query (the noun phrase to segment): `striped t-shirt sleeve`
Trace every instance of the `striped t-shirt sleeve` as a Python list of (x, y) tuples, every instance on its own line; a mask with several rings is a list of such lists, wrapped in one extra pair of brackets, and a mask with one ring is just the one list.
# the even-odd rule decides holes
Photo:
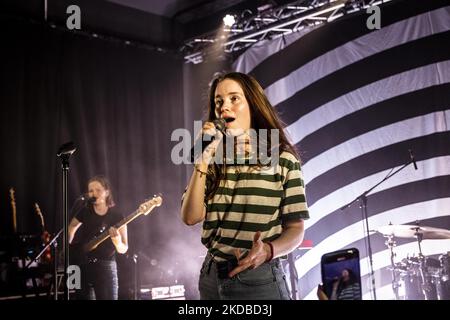
[(283, 187), (285, 193), (280, 206), (281, 212), (281, 218), (283, 222), (302, 219), (308, 219), (309, 215), (305, 192), (305, 187), (302, 173), (300, 163), (294, 156), (289, 154), (291, 156), (282, 160), (285, 160), (279, 163), (281, 164), (285, 173)]

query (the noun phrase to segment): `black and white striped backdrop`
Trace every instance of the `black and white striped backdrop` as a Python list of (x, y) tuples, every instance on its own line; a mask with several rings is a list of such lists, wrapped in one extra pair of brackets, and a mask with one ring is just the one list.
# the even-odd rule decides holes
[[(252, 74), (263, 86), (270, 100), (286, 124), (288, 133), (301, 153), (311, 219), (307, 221), (305, 239), (313, 240), (313, 248), (303, 253), (296, 263), (299, 280), (299, 291), (302, 299), (316, 299), (315, 292), (320, 279), (320, 258), (325, 253), (343, 248), (356, 247), (360, 250), (364, 300), (373, 298), (369, 285), (369, 269), (366, 234), (360, 209), (356, 204), (342, 211), (341, 207), (381, 180), (393, 169), (397, 169), (410, 160), (408, 149), (413, 150), (419, 170), (410, 165), (372, 191), (368, 197), (369, 230), (375, 230), (387, 224), (415, 224), (417, 220), (423, 226), (450, 229), (450, 8), (448, 1), (402, 1), (398, 0), (381, 5), (381, 30), (370, 30), (365, 26), (368, 15), (363, 11), (341, 18), (310, 31), (297, 33), (256, 45), (240, 56), (234, 63), (235, 70)], [(382, 234), (371, 231), (370, 242), (372, 246), (377, 299), (391, 299), (395, 296), (391, 287), (390, 254)], [(442, 240), (423, 240), (422, 250), (425, 255), (440, 255), (450, 251), (450, 239)], [(395, 262), (419, 252), (416, 239), (397, 239)]]

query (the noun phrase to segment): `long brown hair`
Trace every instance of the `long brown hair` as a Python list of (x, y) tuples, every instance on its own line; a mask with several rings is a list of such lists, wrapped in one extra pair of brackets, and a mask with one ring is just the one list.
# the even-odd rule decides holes
[(102, 175), (98, 175), (89, 179), (88, 184), (87, 182), (88, 186), (90, 183), (95, 181), (101, 184), (103, 188), (107, 191), (109, 191), (108, 194), (108, 195), (106, 198), (106, 205), (109, 209), (110, 208), (115, 206), (115, 204), (112, 193), (109, 180), (104, 176)]
[[(267, 151), (270, 156), (271, 129), (278, 129), (279, 135), (279, 144), (278, 146), (280, 155), (283, 151), (287, 151), (299, 158), (298, 154), (295, 148), (289, 141), (283, 129), (284, 125), (273, 107), (266, 96), (263, 89), (257, 81), (252, 77), (246, 74), (237, 72), (232, 72), (223, 75), (219, 75), (213, 79), (210, 85), (209, 91), (208, 110), (207, 121), (211, 122), (217, 119), (215, 111), (215, 92), (218, 84), (226, 79), (236, 81), (242, 89), (250, 109), (251, 121), (251, 126), (259, 135), (259, 129), (268, 129), (267, 136)], [(208, 173), (208, 181), (209, 187), (206, 195), (209, 200), (216, 192), (221, 180), (224, 178), (225, 164), (219, 165), (215, 163), (209, 166)]]

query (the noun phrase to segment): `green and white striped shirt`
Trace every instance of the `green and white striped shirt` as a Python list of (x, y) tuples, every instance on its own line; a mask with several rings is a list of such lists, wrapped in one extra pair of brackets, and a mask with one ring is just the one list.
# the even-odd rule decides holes
[(282, 224), (288, 221), (304, 219), (309, 219), (309, 214), (305, 194), (304, 183), (299, 160), (289, 152), (281, 152), (278, 164), (274, 167), (259, 167), (244, 165), (227, 165), (225, 178), (221, 182), (213, 198), (209, 199), (206, 204), (207, 210), (202, 232), (202, 242), (208, 250), (218, 261), (234, 257), (234, 248), (240, 248), (247, 252), (252, 246), (254, 234), (261, 230), (261, 240), (266, 241), (271, 241), (279, 237), (282, 231)]

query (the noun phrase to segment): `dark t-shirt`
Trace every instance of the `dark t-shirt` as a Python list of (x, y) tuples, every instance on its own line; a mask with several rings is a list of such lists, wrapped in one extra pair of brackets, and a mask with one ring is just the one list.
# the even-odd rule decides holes
[[(102, 232), (102, 230), (108, 230), (110, 226), (112, 226), (119, 222), (124, 217), (113, 209), (109, 208), (106, 214), (102, 216), (95, 213), (92, 205), (84, 208), (76, 215), (76, 219), (82, 223), (78, 232), (79, 233), (78, 242), (80, 246), (87, 243)], [(95, 258), (105, 260), (115, 260), (115, 248), (110, 238), (104, 241), (94, 250), (87, 255), (91, 258)]]

